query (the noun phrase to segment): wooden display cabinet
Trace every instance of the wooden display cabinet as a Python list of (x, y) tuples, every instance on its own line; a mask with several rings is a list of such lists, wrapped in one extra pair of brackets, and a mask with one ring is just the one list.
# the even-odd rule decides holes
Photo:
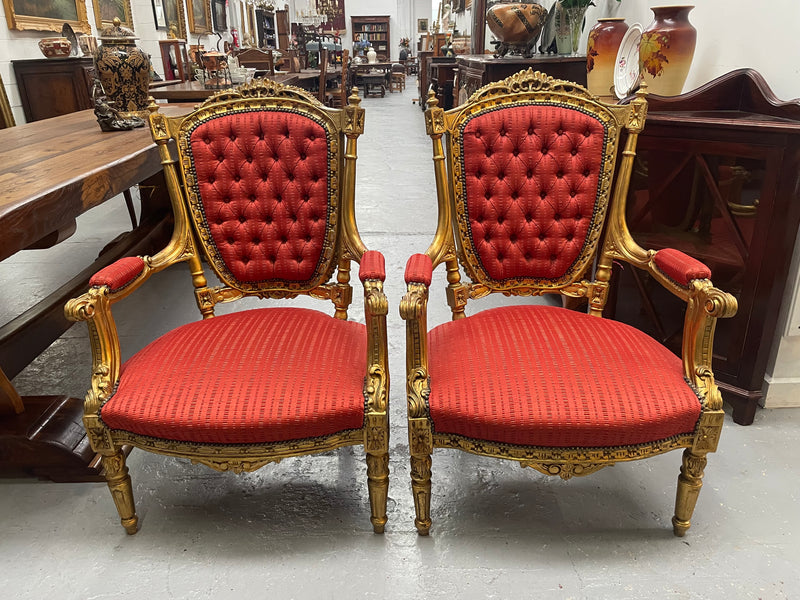
[(385, 60), (391, 60), (390, 31), (390, 16), (351, 16), (351, 29), (353, 41), (365, 39), (369, 41), (376, 53), (385, 57)]
[(91, 93), (94, 77), (94, 66), (92, 57), (78, 58), (17, 60), (12, 61), (26, 121), (31, 122), (67, 114), (81, 110), (93, 108)]
[[(714, 285), (737, 296), (739, 308), (735, 317), (718, 321), (715, 338), (713, 370), (724, 399), (732, 405), (734, 422), (750, 425), (759, 402), (800, 222), (800, 101), (779, 102), (758, 72), (744, 68), (721, 77), (692, 92), (676, 97), (650, 96), (647, 121), (639, 142), (627, 207), (629, 230), (644, 249), (677, 248), (710, 266)], [(617, 296), (609, 302), (609, 316), (639, 326), (679, 354), (685, 305), (632, 269), (618, 270)]]

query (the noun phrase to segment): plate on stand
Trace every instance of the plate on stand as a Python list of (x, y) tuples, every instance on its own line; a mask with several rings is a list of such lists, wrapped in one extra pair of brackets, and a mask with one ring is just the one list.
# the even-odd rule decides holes
[(547, 15), (540, 39), (539, 52), (544, 54), (548, 52), (548, 48), (555, 42), (555, 14), (557, 3), (554, 3)]
[(614, 90), (617, 97), (623, 99), (636, 89), (640, 81), (641, 77), (639, 62), (639, 46), (641, 41), (643, 29), (640, 23), (633, 23), (622, 38), (616, 58), (614, 74)]
[(80, 50), (77, 38), (72, 28), (68, 23), (64, 23), (61, 32), (61, 36), (69, 40), (71, 44), (70, 57), (75, 57), (79, 56)]

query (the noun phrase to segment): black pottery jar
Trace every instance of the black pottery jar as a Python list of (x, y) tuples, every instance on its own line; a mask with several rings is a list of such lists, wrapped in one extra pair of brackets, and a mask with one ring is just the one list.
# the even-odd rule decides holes
[(112, 26), (104, 28), (99, 38), (101, 43), (94, 55), (96, 75), (102, 86), (108, 99), (114, 103), (113, 108), (117, 110), (122, 118), (140, 117), (145, 119), (148, 114), (147, 110), (149, 93), (151, 63), (148, 55), (136, 46), (134, 33), (129, 29), (122, 27), (119, 19), (115, 18)]

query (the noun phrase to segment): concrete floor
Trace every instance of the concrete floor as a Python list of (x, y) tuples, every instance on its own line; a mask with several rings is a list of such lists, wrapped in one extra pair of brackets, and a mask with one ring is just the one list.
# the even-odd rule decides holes
[[(800, 579), (800, 462), (796, 458), (800, 440), (800, 409), (760, 410), (752, 427), (740, 427), (728, 419), (718, 453), (711, 455), (691, 530), (683, 540), (672, 536), (670, 523), (680, 452), (618, 466), (566, 482), (515, 465), (451, 451), (436, 450), (433, 469), (433, 529), (430, 538), (418, 538), (414, 529), (405, 420), (404, 371), (404, 328), (398, 314), (406, 258), (429, 244), (435, 223), (435, 199), (430, 147), (411, 78), (406, 91), (366, 100), (366, 132), (359, 142), (357, 197), (358, 219), (367, 246), (383, 251), (387, 259), (392, 426), (389, 519), (384, 536), (371, 534), (363, 452), (352, 448), (314, 457), (290, 459), (251, 474), (219, 473), (178, 460), (135, 451), (129, 459), (141, 529), (135, 537), (124, 534), (105, 484), (58, 484), (28, 480), (0, 480), (0, 598), (74, 599), (137, 598), (535, 598), (798, 598)], [(107, 241), (126, 228), (127, 216), (121, 197), (82, 216), (76, 236), (49, 251), (25, 251), (0, 264), (0, 322), (4, 322), (88, 263)], [(155, 336), (197, 316), (187, 270), (179, 265), (159, 275), (116, 310), (124, 352), (128, 357)], [(84, 326), (75, 326), (13, 382), (24, 393), (68, 393), (82, 398), (89, 381), (89, 350)], [(447, 319), (441, 273), (431, 301), (431, 326)], [(474, 302), (478, 310), (507, 299)], [(298, 303), (328, 310), (328, 305), (305, 300)], [(356, 301), (353, 319), (364, 319)]]

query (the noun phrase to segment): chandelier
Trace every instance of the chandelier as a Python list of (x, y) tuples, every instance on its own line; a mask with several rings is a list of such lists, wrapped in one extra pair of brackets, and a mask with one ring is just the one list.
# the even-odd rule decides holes
[(316, 0), (316, 6), (319, 13), (325, 16), (327, 21), (333, 21), (333, 19), (341, 15), (342, 11), (337, 0)]
[(323, 14), (321, 14), (317, 11), (316, 4), (313, 0), (309, 0), (306, 8), (298, 8), (296, 15), (299, 22), (304, 26), (316, 28), (318, 27), (327, 21), (327, 17)]
[(255, 8), (256, 9), (260, 9), (269, 12), (274, 12), (275, 8), (275, 0), (246, 0), (246, 4)]

